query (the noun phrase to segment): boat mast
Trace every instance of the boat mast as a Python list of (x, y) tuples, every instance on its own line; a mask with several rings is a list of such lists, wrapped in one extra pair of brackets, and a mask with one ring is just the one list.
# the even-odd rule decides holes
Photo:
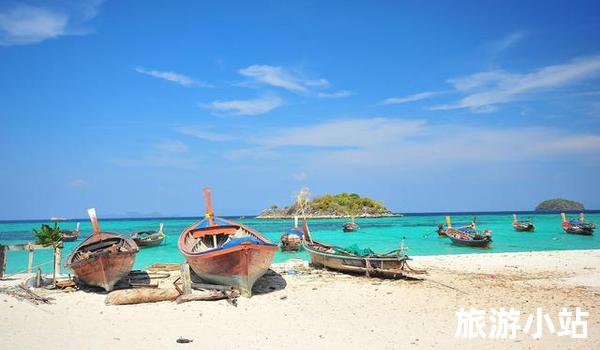
[(517, 215), (515, 214), (513, 214), (513, 220), (514, 218), (513, 223), (515, 223), (519, 220), (517, 220)]
[(98, 234), (100, 231), (100, 229), (97, 217), (95, 208), (92, 208), (88, 209), (88, 215), (90, 218), (93, 228), (93, 232), (94, 234)]
[(203, 191), (205, 202), (206, 212), (205, 216), (208, 220), (209, 222), (209, 226), (214, 226), (214, 213), (212, 205), (211, 190), (211, 189), (207, 187), (203, 189)]

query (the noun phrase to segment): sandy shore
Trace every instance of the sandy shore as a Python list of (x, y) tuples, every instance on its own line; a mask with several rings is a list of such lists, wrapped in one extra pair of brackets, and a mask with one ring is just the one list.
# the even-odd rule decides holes
[[(600, 316), (598, 312), (600, 293), (600, 250), (583, 251), (568, 251), (415, 257), (412, 266), (427, 269), (430, 273), (421, 280), (383, 280), (344, 275), (331, 272), (311, 271), (293, 275), (286, 274), (293, 264), (280, 264), (259, 286), (263, 292), (249, 299), (239, 298), (237, 308), (224, 301), (194, 302), (178, 305), (172, 302), (121, 306), (105, 306), (105, 295), (80, 291), (75, 292), (43, 291), (44, 295), (55, 298), (52, 305), (34, 305), (27, 301), (20, 301), (9, 295), (0, 294), (2, 349), (107, 349), (268, 349), (340, 349), (428, 349), (432, 348), (491, 349), (600, 349)], [(456, 310), (461, 307), (474, 307), (490, 313), (490, 308), (513, 307), (522, 312), (520, 324), (524, 325), (528, 314), (534, 314), (537, 306), (549, 315), (559, 331), (558, 311), (563, 306), (573, 312), (576, 305), (588, 312), (588, 339), (577, 339), (548, 333), (547, 327), (539, 340), (519, 330), (516, 339), (458, 339), (454, 337), (457, 326)], [(0, 286), (5, 287), (19, 282), (19, 278), (0, 281)], [(177, 344), (178, 337), (192, 339), (193, 343)], [(485, 329), (489, 330), (492, 321), (487, 320)]]

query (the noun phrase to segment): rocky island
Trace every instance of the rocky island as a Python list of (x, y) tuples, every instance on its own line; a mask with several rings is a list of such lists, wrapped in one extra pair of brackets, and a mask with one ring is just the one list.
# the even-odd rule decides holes
[(535, 211), (539, 212), (562, 211), (584, 211), (584, 206), (580, 203), (575, 201), (559, 198), (554, 199), (546, 200), (542, 202), (537, 206), (536, 205)]
[[(383, 217), (396, 216), (390, 210), (377, 201), (367, 197), (362, 197), (357, 194), (342, 193), (334, 195), (328, 194), (316, 197), (308, 201), (305, 207), (305, 213), (308, 218), (326, 218), (361, 217)], [(275, 205), (268, 209), (263, 210), (257, 218), (262, 219), (275, 219), (290, 218), (296, 215), (298, 209), (296, 204), (280, 208)]]

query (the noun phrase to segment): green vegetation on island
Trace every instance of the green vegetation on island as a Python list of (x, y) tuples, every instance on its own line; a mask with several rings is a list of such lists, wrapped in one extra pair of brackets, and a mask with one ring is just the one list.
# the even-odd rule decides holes
[[(353, 193), (342, 193), (334, 195), (328, 194), (316, 197), (308, 201), (304, 209), (305, 213), (307, 217), (317, 218), (356, 217), (370, 217), (393, 216), (392, 212), (376, 200)], [(297, 204), (293, 204), (279, 209), (275, 204), (268, 209), (262, 211), (258, 218), (290, 218), (297, 214)]]
[(580, 203), (575, 201), (559, 198), (554, 199), (546, 200), (540, 203), (535, 209), (535, 211), (540, 211), (544, 212), (551, 211), (584, 211), (584, 206)]

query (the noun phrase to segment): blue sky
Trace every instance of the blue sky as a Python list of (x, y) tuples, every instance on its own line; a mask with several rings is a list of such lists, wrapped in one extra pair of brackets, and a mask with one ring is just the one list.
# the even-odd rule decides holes
[(148, 1), (3, 1), (0, 5), (0, 162), (0, 219), (45, 218), (51, 216), (84, 217), (86, 207), (97, 207), (99, 215), (124, 214), (200, 215), (204, 211), (200, 188), (211, 185), (218, 215), (253, 214), (274, 203), (284, 206), (301, 186), (308, 186), (313, 194), (355, 192), (376, 198), (397, 212), (517, 210), (532, 209), (540, 200), (560, 196), (582, 201), (589, 208), (600, 208), (600, 3), (592, 1), (478, 1), (452, 2), (400, 1), (276, 1), (203, 3)]

